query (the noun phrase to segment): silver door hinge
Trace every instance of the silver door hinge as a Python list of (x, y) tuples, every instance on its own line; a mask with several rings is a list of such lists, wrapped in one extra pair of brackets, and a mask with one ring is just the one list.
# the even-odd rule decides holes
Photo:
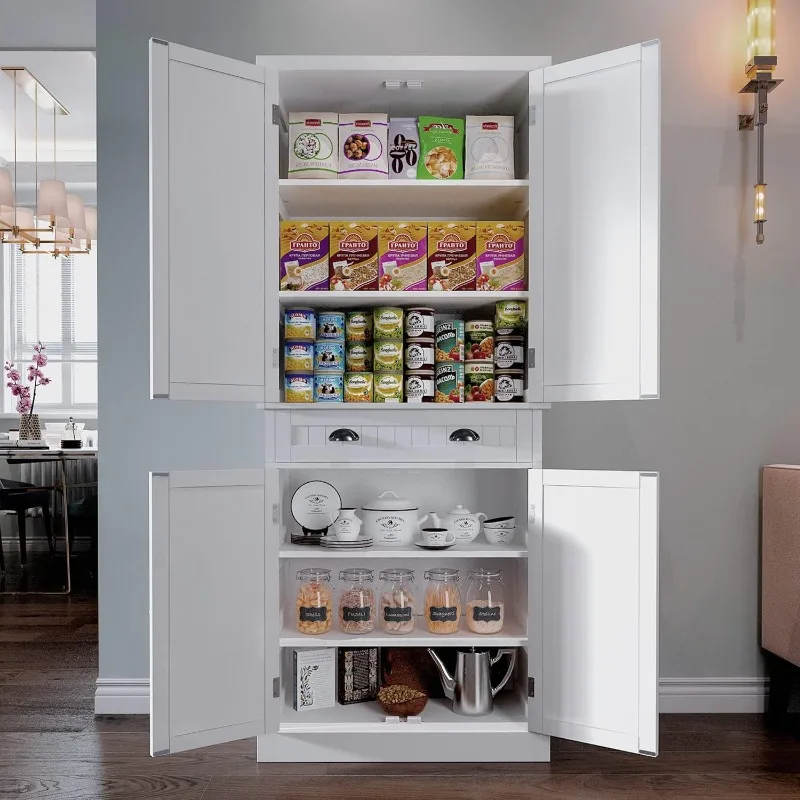
[(280, 108), (277, 104), (272, 104), (272, 124), (281, 127), (284, 131), (288, 132), (288, 129)]
[(528, 362), (529, 368), (535, 368), (535, 348), (528, 348)]
[(272, 368), (278, 368), (279, 364), (279, 348), (273, 348), (272, 353)]
[(167, 41), (154, 37), (152, 37), (152, 42), (158, 44), (168, 46), (169, 43)]
[(529, 127), (535, 126), (536, 122), (536, 105), (529, 105)]
[(528, 681), (528, 697), (531, 698), (535, 697), (535, 679), (529, 676)]
[(280, 678), (276, 676), (273, 680), (273, 698), (280, 698)]
[(279, 504), (272, 504), (272, 522), (277, 525), (279, 521)]
[(535, 504), (529, 504), (528, 522), (533, 525), (536, 521), (535, 511), (536, 509)]

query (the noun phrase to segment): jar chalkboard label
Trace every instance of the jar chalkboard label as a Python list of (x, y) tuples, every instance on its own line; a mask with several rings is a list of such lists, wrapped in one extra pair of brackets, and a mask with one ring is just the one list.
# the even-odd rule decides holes
[(476, 622), (480, 622), (501, 621), (501, 606), (489, 606), (483, 607), (477, 606), (473, 606), (473, 620)]
[(405, 622), (410, 622), (412, 619), (412, 609), (410, 606), (405, 608), (389, 606), (384, 606), (384, 620), (387, 622), (396, 622), (400, 623)]
[(359, 607), (342, 606), (342, 620), (345, 622), (368, 622), (370, 619), (370, 612), (371, 610), (369, 606)]
[(440, 607), (430, 606), (430, 620), (436, 622), (457, 621), (457, 607)]
[(325, 622), (327, 619), (327, 607), (305, 607), (301, 606), (299, 610), (299, 618), (301, 622)]

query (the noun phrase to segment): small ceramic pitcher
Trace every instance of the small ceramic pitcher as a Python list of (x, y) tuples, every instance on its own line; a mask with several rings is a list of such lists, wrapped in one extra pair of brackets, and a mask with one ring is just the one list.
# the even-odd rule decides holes
[(332, 524), (331, 529), (337, 540), (342, 541), (355, 541), (358, 537), (361, 529), (362, 521), (356, 514), (356, 508), (342, 508), (336, 521)]

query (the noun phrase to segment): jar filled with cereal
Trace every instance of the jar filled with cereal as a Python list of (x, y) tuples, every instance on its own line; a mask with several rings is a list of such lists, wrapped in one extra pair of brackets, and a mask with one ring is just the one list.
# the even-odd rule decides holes
[(381, 591), (379, 612), (381, 627), (387, 634), (405, 634), (412, 633), (415, 628), (416, 600), (415, 601), (416, 590), (413, 570), (402, 568), (392, 568), (381, 571), (379, 578), (383, 582)]
[(467, 605), (466, 616), (467, 628), (472, 632), (482, 634), (493, 634), (498, 633), (502, 630), (504, 622), (505, 590), (501, 569), (472, 569), (469, 575), (469, 584), (466, 597)]
[(333, 617), (333, 596), (330, 570), (319, 568), (307, 568), (297, 571), (296, 623), (298, 631), (303, 634), (314, 635), (322, 634), (331, 630)]
[(439, 634), (452, 634), (458, 631), (462, 608), (461, 595), (459, 585), (459, 570), (451, 568), (436, 568), (425, 571), (425, 576), (427, 583), (424, 614), (427, 630), (432, 633)]
[(340, 585), (338, 613), (340, 631), (344, 633), (359, 635), (369, 633), (374, 630), (376, 605), (373, 584), (373, 570), (359, 567), (342, 570), (339, 575)]

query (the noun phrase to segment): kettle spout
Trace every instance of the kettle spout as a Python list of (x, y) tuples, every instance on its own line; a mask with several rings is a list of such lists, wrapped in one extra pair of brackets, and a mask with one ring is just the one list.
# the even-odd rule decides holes
[(449, 673), (439, 657), (432, 648), (427, 648), (428, 653), (439, 671), (441, 681), (445, 695), (449, 699), (454, 699), (455, 687), (455, 679)]
[(428, 515), (431, 521), (431, 527), (440, 528), (444, 527), (441, 520), (435, 512), (431, 511)]

